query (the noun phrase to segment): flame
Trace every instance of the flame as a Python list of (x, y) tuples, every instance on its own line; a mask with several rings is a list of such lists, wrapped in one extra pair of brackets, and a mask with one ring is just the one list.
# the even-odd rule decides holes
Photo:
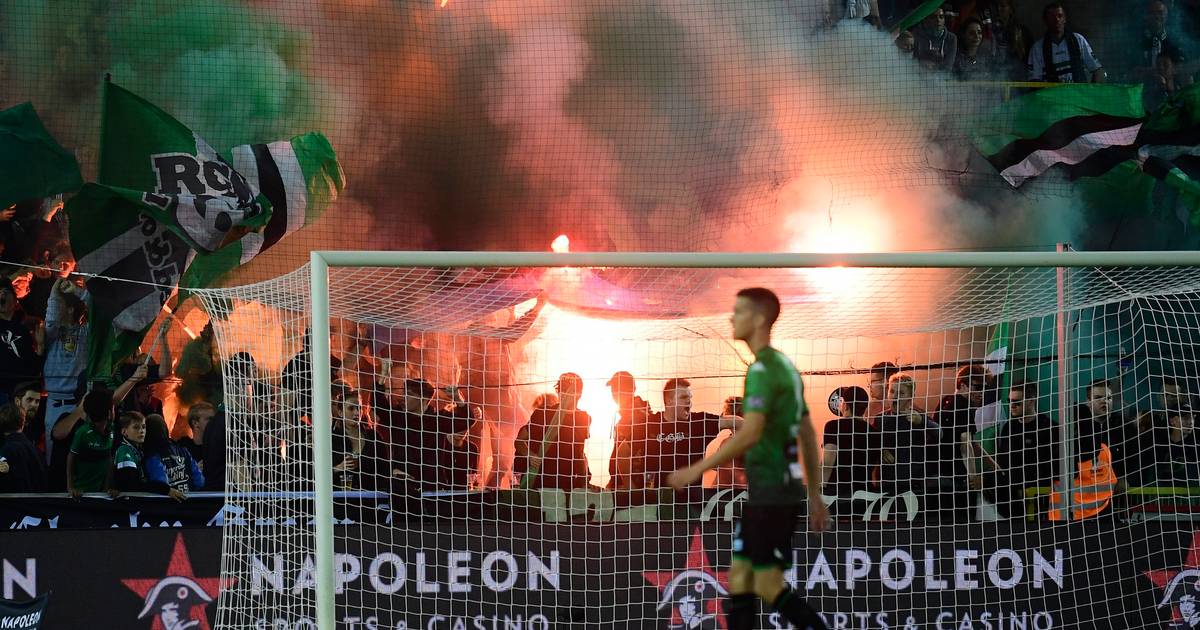
[[(790, 226), (795, 236), (789, 244), (791, 251), (822, 253), (849, 253), (886, 251), (891, 228), (889, 215), (872, 200), (863, 200), (834, 215), (828, 222), (812, 225), (812, 214), (805, 215), (803, 226), (793, 222)], [(800, 272), (805, 278), (810, 289), (815, 291), (817, 300), (841, 304), (853, 302), (854, 298), (862, 292), (858, 288), (871, 272), (865, 269), (853, 269), (837, 266), (828, 268), (806, 269)]]
[(570, 240), (566, 234), (560, 234), (551, 242), (551, 250), (556, 253), (568, 253), (570, 250)]
[(447, 5), (449, 0), (441, 0), (440, 2), (440, 6), (441, 8), (445, 8)]

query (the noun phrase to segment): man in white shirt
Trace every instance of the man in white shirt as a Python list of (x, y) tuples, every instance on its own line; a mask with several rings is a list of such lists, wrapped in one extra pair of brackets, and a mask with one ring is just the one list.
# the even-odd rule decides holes
[(1081, 35), (1067, 30), (1065, 10), (1060, 2), (1051, 2), (1043, 9), (1043, 18), (1046, 28), (1046, 35), (1034, 43), (1029, 52), (1028, 63), (1030, 80), (1061, 83), (1084, 82), (1103, 82), (1106, 74), (1087, 40)]

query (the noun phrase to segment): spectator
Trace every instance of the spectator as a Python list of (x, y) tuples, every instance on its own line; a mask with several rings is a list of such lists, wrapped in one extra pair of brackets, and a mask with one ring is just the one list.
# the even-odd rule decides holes
[(30, 291), (21, 301), (21, 310), (28, 316), (46, 320), (48, 303), (55, 286), (59, 280), (68, 279), (75, 268), (75, 261), (69, 243), (60, 240), (50, 248), (42, 249), (32, 261), (38, 267), (31, 270)]
[(881, 448), (880, 434), (865, 417), (869, 399), (867, 392), (862, 387), (842, 387), (837, 390), (839, 416), (825, 424), (823, 435), (823, 466), (822, 470), (825, 494), (838, 497), (831, 507), (831, 513), (844, 516), (863, 513), (865, 502), (853, 499), (855, 493), (873, 490), (873, 476), (877, 473)]
[(992, 374), (985, 365), (976, 363), (959, 368), (955, 378), (955, 393), (942, 399), (934, 417), (943, 430), (943, 443), (957, 444), (964, 433), (974, 433), (976, 429), (975, 415), (985, 402), (985, 394)]
[(895, 41), (895, 45), (903, 57), (907, 58), (911, 58), (915, 56), (915, 39), (912, 31), (904, 30), (899, 33)]
[(403, 405), (399, 408), (390, 407), (380, 412), (388, 431), (390, 450), (397, 457), (393, 464), (393, 474), (420, 484), (435, 484), (438, 480), (438, 474), (436, 454), (441, 442), (435, 427), (426, 419), (434, 413), (430, 406), (435, 391), (430, 383), (421, 379), (405, 379), (403, 389)]
[(166, 489), (166, 494), (177, 501), (186, 500), (188, 491), (198, 491), (204, 488), (205, 482), (204, 476), (198, 466), (185, 449), (170, 440), (165, 422), (161, 416), (151, 415), (146, 418), (145, 463), (145, 470), (147, 481), (154, 486)]
[(90, 307), (90, 296), (87, 290), (64, 278), (58, 278), (54, 284), (48, 299), (46, 315), (46, 338), (47, 346), (44, 372), (47, 401), (45, 418), (46, 450), (47, 461), (51, 460), (53, 447), (52, 430), (57, 421), (78, 405), (78, 394), (84, 387), (84, 378), (88, 357), (88, 314)]
[(584, 448), (592, 420), (587, 412), (578, 408), (578, 403), (583, 391), (583, 380), (579, 375), (567, 372), (561, 375), (555, 388), (559, 399), (556, 407), (534, 410), (528, 425), (528, 443), (522, 448), (527, 454), (526, 472), (520, 487), (529, 489), (546, 488), (557, 488), (565, 490), (588, 487), (589, 470)]
[(1028, 54), (1029, 80), (1055, 83), (1088, 82), (1103, 82), (1106, 76), (1100, 62), (1096, 58), (1088, 41), (1080, 34), (1068, 30), (1066, 26), (1066, 13), (1061, 2), (1051, 2), (1043, 8), (1043, 18), (1046, 29), (1045, 35), (1034, 43)]
[[(514, 486), (518, 486), (528, 470), (530, 424), (526, 423), (519, 429), (515, 438), (514, 447), (515, 456), (514, 461)], [(533, 413), (553, 409), (559, 407), (559, 400), (556, 394), (550, 393), (542, 393), (535, 398), (532, 405)]]
[(1163, 51), (1157, 56), (1154, 70), (1146, 81), (1143, 92), (1143, 98), (1145, 107), (1148, 112), (1153, 112), (1169, 102), (1179, 91), (1183, 82), (1177, 70), (1182, 63), (1180, 56), (1173, 52)]
[(888, 404), (887, 395), (887, 390), (890, 378), (901, 370), (894, 362), (878, 362), (872, 366), (868, 378), (868, 386), (867, 390), (870, 398), (867, 414), (867, 418), (873, 418), (883, 413)]
[(44, 451), (46, 447), (43, 436), (45, 431), (40, 430), (45, 426), (44, 417), (39, 414), (42, 393), (39, 381), (30, 381), (18, 385), (13, 392), (12, 400), (23, 417), (23, 433), (34, 446)]
[(916, 383), (911, 375), (906, 373), (897, 373), (890, 376), (887, 387), (887, 399), (890, 406), (879, 419), (882, 447), (880, 477), (882, 489), (891, 495), (911, 491), (925, 504), (925, 498), (930, 491), (936, 491), (936, 468), (941, 428), (914, 405)]
[(189, 405), (198, 400), (204, 400), (216, 405), (224, 402), (220, 359), (214, 337), (211, 320), (202, 330), (198, 337), (189, 342), (183, 349), (175, 371), (181, 382), (176, 393), (181, 403)]
[(22, 493), (44, 491), (46, 484), (45, 468), (35, 446), (23, 432), (26, 417), (15, 405), (7, 404), (0, 408), (0, 461), (7, 462), (8, 470), (0, 475), (0, 493)]
[(40, 359), (33, 335), (17, 315), (17, 295), (11, 283), (0, 280), (0, 404), (7, 402), (16, 385), (40, 375)]
[(1200, 452), (1194, 427), (1194, 419), (1190, 405), (1182, 404), (1168, 410), (1165, 415), (1166, 422), (1153, 428), (1155, 456), (1155, 474), (1157, 485), (1169, 487), (1189, 487), (1200, 486)]
[(334, 487), (347, 490), (374, 489), (381, 485), (378, 476), (381, 471), (386, 471), (386, 463), (389, 459), (386, 447), (364, 417), (359, 393), (354, 388), (341, 393), (333, 402), (333, 413), (334, 417), (332, 441), (333, 445)]
[(954, 68), (955, 76), (961, 80), (985, 80), (993, 78), (994, 72), (993, 64), (995, 55), (991, 48), (991, 43), (983, 38), (984, 28), (982, 22), (975, 18), (969, 18), (960, 30), (958, 37), (959, 43)]
[(508, 485), (514, 457), (515, 435), (527, 419), (523, 412), (517, 392), (510, 384), (517, 382), (510, 347), (526, 335), (535, 323), (547, 303), (546, 293), (540, 291), (535, 302), (521, 317), (513, 319), (514, 312), (511, 308), (498, 311), (482, 321), (473, 322), (466, 331), (467, 342), (459, 353), (458, 360), (462, 368), (460, 383), (467, 401), (483, 408), (485, 414), (496, 428), (495, 437), (489, 448), (492, 452), (494, 472), (487, 486), (498, 487)]
[(703, 458), (706, 446), (723, 429), (736, 429), (740, 424), (740, 416), (724, 416), (703, 412), (692, 412), (691, 407), (693, 397), (690, 382), (685, 379), (673, 378), (665, 382), (663, 390), (664, 409), (661, 414), (654, 414), (648, 423), (634, 429), (634, 450), (640, 453), (636, 460), (643, 463), (643, 475), (632, 475), (631, 487), (661, 488), (665, 486), (665, 479), (671, 472), (687, 467)]
[(203, 431), (202, 455), (203, 469), (205, 477), (205, 490), (220, 492), (225, 492), (226, 458), (225, 415), (223, 411), (218, 409)]
[(67, 474), (67, 492), (76, 499), (84, 493), (108, 491), (115, 494), (116, 489), (112, 482), (112, 461), (113, 441), (112, 426), (114, 403), (114, 393), (106, 389), (96, 389), (86, 395), (81, 405), (86, 419), (72, 439), (66, 464)]
[(205, 433), (208, 425), (216, 413), (215, 407), (207, 401), (197, 401), (187, 410), (187, 422), (191, 434), (182, 438), (177, 442), (185, 448), (203, 470), (205, 460), (204, 455)]
[(1192, 400), (1192, 396), (1186, 380), (1167, 377), (1162, 378), (1162, 392), (1159, 402), (1159, 409), (1177, 409), (1186, 404), (1190, 407)]
[[(736, 458), (727, 463), (705, 472), (702, 478), (702, 488), (722, 488), (726, 487), (743, 488), (747, 487), (744, 466), (740, 458)], [(721, 416), (743, 418), (742, 408), (743, 400), (742, 396), (730, 396), (725, 400)], [(733, 429), (727, 428), (721, 430), (706, 448), (704, 457), (708, 457), (716, 453), (724, 442), (733, 435)]]
[(117, 418), (117, 428), (121, 436), (115, 455), (114, 485), (120, 492), (154, 492), (163, 493), (164, 489), (148, 483), (145, 472), (143, 448), (147, 432), (146, 416), (136, 411), (126, 411)]
[(611, 488), (625, 488), (632, 487), (633, 481), (632, 476), (635, 459), (641, 456), (638, 445), (633, 444), (634, 431), (644, 431), (644, 427), (651, 419), (652, 413), (648, 402), (636, 395), (636, 381), (628, 371), (618, 371), (605, 383), (610, 387), (611, 395), (618, 408), (618, 417), (613, 428), (615, 439), (614, 457), (610, 460)]
[(1113, 470), (1117, 476), (1120, 487), (1136, 486), (1152, 482), (1154, 472), (1152, 463), (1154, 454), (1153, 434), (1149, 430), (1153, 422), (1144, 417), (1126, 420), (1118, 410), (1113, 408), (1114, 392), (1108, 380), (1100, 379), (1091, 383), (1086, 390), (1087, 400), (1079, 409), (1080, 418), (1089, 418), (1095, 422), (1090, 426), (1103, 431), (1102, 435), (1095, 436), (1084, 445), (1091, 454), (1099, 454), (1098, 441), (1108, 446)]
[(1060, 491), (1052, 491), (1049, 518), (1054, 521), (1066, 520), (1067, 516), (1061, 505), (1069, 505), (1071, 520), (1078, 520), (1097, 516), (1109, 507), (1113, 493), (1125, 480), (1114, 468), (1114, 455), (1110, 443), (1114, 432), (1111, 420), (1110, 405), (1113, 397), (1111, 388), (1106, 380), (1098, 379), (1089, 384), (1085, 390), (1086, 401), (1077, 408), (1076, 437), (1076, 473), (1071, 482), (1072, 491), (1069, 498), (1062, 496)]
[(975, 416), (984, 403), (991, 375), (985, 365), (976, 363), (958, 369), (955, 380), (955, 393), (942, 399), (934, 416), (935, 420), (942, 428), (939, 456), (940, 489), (937, 509), (946, 520), (968, 520), (975, 511), (979, 496), (978, 492), (970, 488), (970, 481), (963, 456), (976, 429)]
[(1186, 55), (1179, 37), (1169, 29), (1169, 6), (1164, 0), (1149, 0), (1145, 5), (1145, 16), (1143, 25), (1139, 32), (1127, 34), (1127, 40), (1136, 43), (1126, 49), (1127, 69), (1123, 76), (1128, 83), (1144, 83), (1150, 87), (1161, 72), (1158, 62), (1161, 56), (1165, 56), (1177, 66), (1186, 62)]
[(1056, 478), (1059, 453), (1059, 436), (1057, 427), (1047, 415), (1038, 412), (1038, 391), (1036, 381), (1011, 386), (1009, 393), (1009, 421), (999, 427), (995, 441), (995, 466), (982, 484), (992, 489), (998, 511), (1005, 517), (1016, 518), (1025, 515), (1024, 497), (1027, 488), (1050, 487)]
[(914, 32), (915, 56), (922, 66), (929, 69), (945, 71), (949, 72), (953, 68), (957, 54), (957, 37), (946, 28), (945, 6), (935, 9)]
[(995, 56), (993, 65), (1002, 72), (1004, 79), (1018, 80), (1026, 77), (1026, 67), (1032, 35), (1028, 29), (1017, 22), (1014, 9), (1014, 0), (997, 0), (991, 8), (984, 10), (985, 37), (991, 42), (990, 48)]
[[(68, 487), (67, 463), (70, 449), (78, 432), (87, 425), (86, 404), (80, 404), (69, 413), (61, 417), (52, 428), (51, 437), (55, 444), (49, 470), (49, 486), (51, 490), (60, 490)], [(120, 402), (128, 393), (147, 374), (147, 369), (143, 364), (126, 381), (113, 392), (107, 394), (113, 401)]]

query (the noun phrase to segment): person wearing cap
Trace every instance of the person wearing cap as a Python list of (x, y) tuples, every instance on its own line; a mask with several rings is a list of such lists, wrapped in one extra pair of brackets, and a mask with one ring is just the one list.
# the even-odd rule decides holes
[(822, 442), (822, 478), (824, 485), (824, 494), (838, 498), (831, 507), (832, 514), (843, 516), (862, 513), (866, 503), (860, 500), (854, 500), (855, 493), (876, 490), (873, 486), (878, 470), (882, 445), (879, 433), (865, 417), (869, 402), (868, 392), (860, 386), (839, 387), (830, 398), (831, 408), (836, 405), (839, 416), (827, 422), (824, 428)]
[(618, 417), (614, 425), (614, 457), (610, 460), (611, 488), (628, 488), (635, 487), (633, 477), (644, 473), (641, 459), (644, 455), (643, 449), (634, 441), (635, 432), (642, 431), (651, 420), (652, 413), (648, 402), (636, 395), (637, 386), (633, 375), (626, 371), (617, 371), (606, 383), (616, 404)]
[(985, 395), (995, 378), (983, 363), (972, 363), (962, 367), (956, 372), (954, 393), (943, 398), (933, 416), (934, 421), (942, 428), (939, 474), (940, 492), (931, 498), (930, 511), (940, 511), (941, 518), (959, 522), (972, 520), (979, 497), (979, 491), (971, 488), (969, 474), (963, 450), (970, 445), (971, 436), (977, 431), (976, 414), (985, 404)]

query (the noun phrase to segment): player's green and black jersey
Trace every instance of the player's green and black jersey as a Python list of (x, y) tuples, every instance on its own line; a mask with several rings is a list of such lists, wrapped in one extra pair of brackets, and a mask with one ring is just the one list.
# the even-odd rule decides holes
[(758, 412), (765, 414), (765, 422), (761, 438), (745, 453), (745, 469), (749, 492), (749, 502), (753, 504), (799, 504), (803, 498), (803, 487), (798, 460), (797, 438), (801, 419), (806, 410), (803, 394), (803, 386), (798, 372), (789, 359), (777, 350), (768, 346), (757, 352), (755, 362), (748, 368), (745, 385), (744, 413)]

